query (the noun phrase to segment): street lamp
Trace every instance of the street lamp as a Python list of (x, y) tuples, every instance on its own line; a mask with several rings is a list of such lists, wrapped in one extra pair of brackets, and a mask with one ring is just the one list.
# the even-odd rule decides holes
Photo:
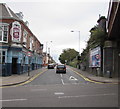
[(50, 56), (50, 46), (48, 49), (48, 53)]
[(79, 45), (79, 55), (77, 57), (78, 63), (77, 64), (77, 68), (80, 69), (80, 31), (73, 31), (73, 30), (70, 32), (78, 32), (79, 34), (79, 38), (78, 42), (79, 40), (78, 45), (79, 43), (78, 47)]
[(80, 31), (73, 31), (73, 30), (70, 32), (78, 32), (79, 34), (79, 41), (78, 39), (79, 43), (78, 42), (79, 45), (79, 56), (80, 54)]
[[(49, 54), (48, 42), (46, 42), (46, 52), (47, 54), (47, 50), (48, 48), (48, 52)], [(50, 41), (51, 43), (53, 42), (51, 41)]]

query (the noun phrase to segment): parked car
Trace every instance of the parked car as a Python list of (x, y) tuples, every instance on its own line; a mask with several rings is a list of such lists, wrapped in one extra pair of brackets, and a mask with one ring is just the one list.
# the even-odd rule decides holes
[(48, 69), (54, 69), (54, 64), (48, 64)]
[(66, 65), (62, 64), (64, 65), (57, 65), (56, 69), (56, 73), (66, 73)]

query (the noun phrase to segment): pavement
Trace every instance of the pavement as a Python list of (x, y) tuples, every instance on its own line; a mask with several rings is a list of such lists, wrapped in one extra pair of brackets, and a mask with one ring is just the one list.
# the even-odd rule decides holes
[(71, 67), (69, 67), (75, 71), (75, 72), (79, 73), (79, 75), (88, 81), (96, 83), (106, 83), (119, 84), (120, 82), (118, 77), (114, 77), (112, 78), (106, 77), (98, 76), (92, 73), (86, 72), (88, 71), (83, 71), (79, 69)]
[[(29, 80), (37, 75), (41, 72), (43, 72), (47, 69), (44, 67), (43, 68), (32, 71), (31, 71), (29, 75), (28, 76), (28, 72), (24, 73), (25, 74), (17, 75), (18, 74), (6, 77), (0, 77), (0, 82), (1, 80), (0, 85), (0, 87), (6, 86), (10, 86), (20, 84), (25, 82)], [(91, 82), (98, 83), (109, 83), (116, 84), (120, 83), (120, 82), (119, 82), (117, 77), (115, 78), (102, 77), (94, 75), (94, 74), (89, 73), (85, 71), (83, 71), (79, 69), (71, 67), (70, 68), (80, 76), (86, 80)]]
[(30, 71), (28, 75), (28, 72), (27, 72), (23, 74), (19, 74), (21, 75), (15, 74), (11, 76), (1, 77), (0, 78), (0, 87), (5, 86), (10, 86), (20, 84), (25, 82), (29, 80), (37, 75), (41, 72), (43, 72), (47, 69), (44, 67), (43, 68), (31, 71), (31, 73)]

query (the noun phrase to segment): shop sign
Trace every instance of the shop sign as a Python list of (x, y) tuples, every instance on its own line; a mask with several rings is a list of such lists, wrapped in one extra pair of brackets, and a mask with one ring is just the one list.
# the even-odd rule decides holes
[(29, 56), (32, 56), (32, 54), (33, 53), (29, 52), (28, 51), (27, 56), (31, 57)]
[(90, 51), (90, 58), (89, 67), (101, 67), (101, 51), (100, 47), (97, 47), (91, 50)]
[(15, 42), (20, 42), (21, 36), (21, 24), (18, 22), (16, 21), (12, 23), (12, 27), (11, 31), (12, 41)]

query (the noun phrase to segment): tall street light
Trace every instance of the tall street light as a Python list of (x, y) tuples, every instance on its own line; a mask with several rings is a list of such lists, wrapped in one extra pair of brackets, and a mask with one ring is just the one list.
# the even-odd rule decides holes
[(51, 57), (50, 54), (50, 46), (49, 48), (50, 45), (48, 44), (53, 42), (51, 41), (48, 42), (47, 40), (46, 45), (46, 51), (47, 57), (49, 53), (49, 56), (48, 58), (49, 58), (47, 63), (49, 64), (49, 60), (50, 58), (49, 57)]
[(46, 54), (48, 52), (49, 53), (48, 43), (52, 43), (52, 41), (48, 42), (46, 42)]
[(77, 68), (80, 69), (80, 31), (73, 31), (73, 30), (70, 32), (78, 32), (79, 34), (79, 38), (78, 42), (79, 40), (78, 45), (79, 43), (78, 47), (79, 45), (79, 55), (77, 57), (78, 63), (77, 64)]
[(80, 31), (73, 31), (73, 30), (70, 32), (78, 32), (79, 34), (79, 41), (78, 39), (79, 43), (78, 42), (79, 45), (79, 56), (80, 54)]

